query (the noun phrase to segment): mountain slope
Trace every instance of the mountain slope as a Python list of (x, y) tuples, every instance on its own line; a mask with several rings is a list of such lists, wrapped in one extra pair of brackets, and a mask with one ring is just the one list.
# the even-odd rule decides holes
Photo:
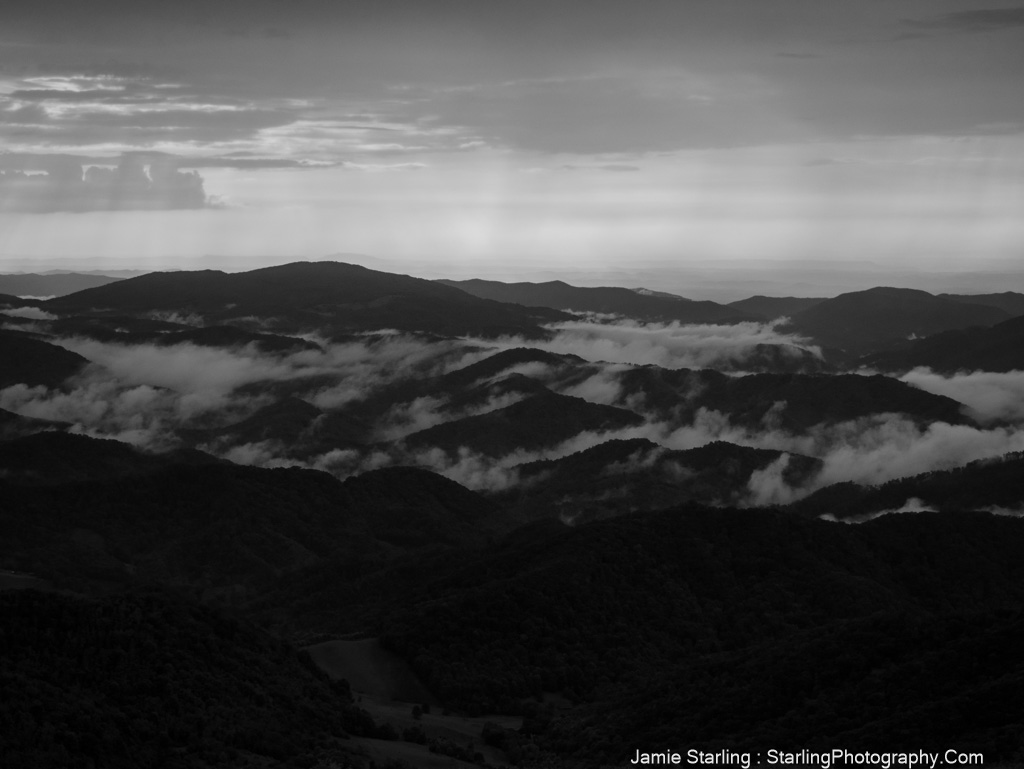
[(42, 385), (48, 387), (56, 387), (66, 379), (80, 372), (88, 363), (87, 359), (63, 348), (20, 333), (5, 331), (0, 331), (0, 360), (3, 364), (0, 368), (0, 389), (17, 384), (32, 386)]
[(331, 682), (294, 649), (247, 623), (158, 594), (94, 600), (34, 591), (0, 592), (0, 611), (5, 619), (0, 632), (0, 677), (5, 692), (0, 704), (0, 759), (6, 767), (52, 768), (90, 764), (114, 769), (156, 766), (180, 769), (214, 766), (265, 766), (296, 758), (305, 767), (334, 758), (341, 762), (352, 754), (350, 734), (376, 734), (370, 716), (354, 706), (348, 688)]
[[(57, 433), (2, 444), (0, 457), (11, 471), (11, 478), (0, 478), (0, 568), (32, 573), (61, 585), (100, 590), (149, 583), (185, 588), (212, 599), (239, 603), (274, 585), (284, 575), (336, 559), (354, 571), (382, 564), (405, 549), (484, 540), (506, 524), (495, 504), (435, 474), (410, 468), (395, 468), (380, 476), (342, 482), (323, 472), (292, 469), (267, 469), (194, 461), (188, 455), (143, 456), (122, 444)], [(38, 482), (54, 464), (68, 482), (44, 484)], [(49, 445), (52, 451), (36, 450), (39, 442)], [(86, 455), (76, 462), (74, 452)]]
[(731, 302), (726, 306), (732, 307), (739, 311), (767, 321), (782, 317), (789, 317), (793, 315), (823, 302), (825, 298), (783, 297), (771, 297), (756, 295), (743, 300)]
[(762, 510), (681, 508), (654, 513), (623, 516), (578, 527), (518, 532), (489, 550), (442, 567), (413, 590), (408, 607), (395, 610), (382, 640), (413, 663), (421, 677), (444, 702), (474, 709), (509, 708), (541, 691), (560, 692), (577, 701), (601, 701), (621, 685), (643, 692), (643, 681), (670, 666), (692, 663), (707, 655), (753, 648), (771, 639), (791, 638), (802, 629), (821, 628), (887, 611), (909, 616), (1007, 610), (1018, 611), (1024, 596), (1024, 520), (969, 513), (886, 517), (855, 527)]
[(77, 314), (97, 310), (134, 313), (160, 310), (200, 314), (210, 324), (254, 316), (273, 322), (275, 328), (297, 330), (305, 328), (329, 329), (336, 333), (384, 328), (451, 334), (521, 334), (533, 337), (543, 334), (536, 323), (562, 318), (558, 312), (532, 310), (479, 299), (455, 289), (427, 280), (375, 271), (356, 265), (328, 262), (301, 262), (238, 273), (213, 271), (153, 273), (50, 300), (44, 305), (52, 311)]
[(669, 450), (645, 439), (610, 441), (560, 459), (534, 462), (518, 466), (519, 480), (517, 486), (495, 497), (506, 507), (520, 513), (523, 518), (549, 516), (578, 523), (643, 510), (653, 510), (689, 503), (726, 505), (746, 502), (751, 495), (750, 483), (758, 471), (764, 472), (775, 463), (781, 492), (798, 488), (820, 469), (820, 460), (769, 450), (755, 449), (718, 441), (690, 450)]
[(616, 379), (621, 389), (617, 404), (634, 403), (634, 407), (659, 419), (681, 424), (692, 423), (701, 409), (712, 410), (728, 416), (730, 423), (755, 430), (782, 428), (793, 433), (801, 433), (816, 425), (833, 424), (884, 413), (898, 413), (923, 424), (935, 421), (962, 424), (972, 421), (961, 413), (961, 405), (952, 399), (925, 392), (898, 380), (884, 376), (777, 374), (756, 374), (734, 377), (710, 370), (666, 369), (644, 365), (621, 372)]
[(24, 295), (42, 297), (60, 296), (113, 283), (120, 279), (101, 275), (92, 275), (73, 273), (43, 275), (27, 273), (25, 274), (0, 274), (0, 293), (18, 296)]
[(988, 328), (972, 328), (942, 332), (919, 340), (914, 340), (898, 348), (865, 357), (862, 364), (884, 371), (903, 372), (919, 366), (926, 366), (939, 373), (952, 374), (961, 371), (977, 371), (1006, 372), (1024, 369), (1024, 316), (1001, 322)]
[(646, 321), (665, 322), (677, 321), (687, 323), (731, 323), (754, 319), (747, 313), (709, 301), (695, 301), (682, 298), (661, 296), (656, 293), (639, 293), (635, 290), (615, 287), (584, 288), (572, 286), (561, 281), (541, 283), (507, 283), (474, 279), (461, 281), (445, 280), (437, 282), (457, 288), (479, 297), (533, 307), (544, 307), (581, 312), (609, 313)]
[(641, 425), (644, 419), (627, 409), (591, 403), (581, 398), (556, 394), (545, 390), (509, 406), (483, 414), (443, 423), (409, 435), (402, 440), (412, 450), (440, 449), (452, 457), (458, 456), (460, 448), (496, 458), (520, 451), (534, 451), (553, 447), (586, 431), (605, 431)]
[(851, 354), (864, 354), (900, 343), (913, 336), (921, 337), (947, 330), (977, 326), (990, 326), (1007, 319), (1010, 315), (1000, 308), (968, 304), (934, 296), (923, 291), (898, 288), (879, 287), (864, 291), (848, 293), (826, 300), (793, 315), (786, 329), (812, 338), (826, 347), (839, 348)]
[(939, 294), (938, 297), (965, 303), (995, 307), (1003, 310), (1014, 317), (1024, 315), (1024, 294), (1017, 292), (1006, 291), (1006, 292), (987, 294)]
[(70, 423), (26, 417), (0, 408), (0, 441), (7, 441), (45, 431), (64, 430), (71, 427)]
[(912, 512), (917, 510), (992, 510), (1024, 515), (1024, 454), (1016, 453), (996, 459), (979, 460), (957, 468), (896, 479), (877, 487), (864, 487), (851, 483), (841, 483), (821, 489), (793, 506), (794, 511), (813, 516), (827, 515), (843, 520), (859, 521), (890, 511), (898, 511), (909, 507)]

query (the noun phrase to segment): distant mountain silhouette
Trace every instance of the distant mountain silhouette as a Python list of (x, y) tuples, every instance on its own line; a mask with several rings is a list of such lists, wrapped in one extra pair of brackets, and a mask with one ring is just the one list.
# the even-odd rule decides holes
[(961, 371), (979, 371), (1006, 372), (1024, 369), (1024, 317), (1016, 317), (989, 327), (980, 327), (942, 332), (919, 340), (914, 340), (896, 348), (865, 357), (862, 362), (866, 366), (885, 371), (904, 372), (919, 366), (926, 366), (939, 373), (952, 374)]
[(25, 274), (0, 274), (0, 293), (18, 296), (22, 295), (51, 297), (64, 295), (113, 283), (120, 279), (102, 275), (91, 275), (75, 273), (49, 274), (44, 275), (29, 273)]
[(640, 293), (636, 290), (614, 287), (575, 287), (560, 281), (541, 283), (510, 283), (473, 279), (460, 281), (442, 280), (437, 282), (455, 287), (479, 297), (531, 307), (544, 307), (581, 312), (608, 313), (646, 321), (696, 323), (732, 323), (755, 319), (750, 314), (710, 301), (696, 301), (674, 296), (664, 296), (656, 292)]
[(15, 384), (25, 384), (31, 386), (43, 385), (47, 387), (57, 387), (69, 377), (79, 373), (88, 362), (84, 357), (58, 346), (19, 332), (0, 331), (0, 388), (5, 388)]
[(56, 312), (77, 313), (107, 310), (117, 313), (161, 310), (200, 314), (210, 325), (255, 316), (268, 320), (276, 330), (327, 329), (337, 333), (384, 328), (451, 334), (520, 334), (531, 337), (544, 335), (537, 323), (561, 319), (563, 315), (549, 310), (532, 310), (479, 299), (438, 283), (408, 276), (385, 273), (350, 264), (327, 262), (301, 262), (232, 274), (215, 271), (152, 273), (47, 301), (45, 306)]
[(1024, 315), (1024, 294), (1017, 292), (1006, 291), (1001, 293), (981, 294), (938, 294), (939, 298), (943, 298), (965, 303), (995, 307), (1003, 310), (1013, 317)]
[(500, 457), (519, 450), (530, 451), (553, 447), (585, 431), (605, 431), (641, 425), (644, 418), (626, 409), (591, 403), (583, 399), (559, 394), (544, 390), (512, 405), (483, 414), (443, 423), (409, 435), (403, 439), (403, 444), (413, 451), (437, 448), (456, 457), (462, 447), (491, 457)]
[(770, 321), (782, 317), (790, 317), (800, 312), (823, 302), (825, 298), (783, 297), (770, 297), (758, 295), (749, 298), (728, 303), (728, 306), (762, 320)]
[(845, 294), (826, 300), (793, 315), (786, 329), (810, 337), (824, 346), (838, 348), (853, 354), (864, 354), (903, 342), (914, 336), (921, 337), (947, 330), (977, 326), (990, 326), (1007, 319), (1010, 315), (1000, 308), (965, 303), (937, 297), (923, 291), (909, 289), (881, 287)]
[[(534, 462), (518, 466), (519, 484), (496, 497), (503, 505), (519, 513), (524, 519), (537, 516), (559, 517), (576, 523), (643, 510), (654, 510), (692, 502), (713, 505), (728, 505), (746, 502), (749, 496), (748, 483), (755, 471), (764, 470), (784, 456), (783, 452), (745, 447), (719, 441), (689, 450), (670, 450), (644, 439), (610, 441), (560, 459)], [(781, 485), (794, 489), (799, 488), (821, 469), (821, 460), (790, 454), (781, 473)]]

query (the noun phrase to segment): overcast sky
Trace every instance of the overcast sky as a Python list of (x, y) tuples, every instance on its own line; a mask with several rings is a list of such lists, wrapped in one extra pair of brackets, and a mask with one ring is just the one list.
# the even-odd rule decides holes
[(460, 264), (470, 270), (540, 265), (548, 270), (654, 263), (686, 265), (784, 260), (866, 261), (915, 268), (981, 270), (1024, 254), (1024, 4), (978, 0), (631, 0), (211, 0), (182, 2), (36, 0), (0, 9), (0, 266), (17, 258), (101, 257), (120, 266), (167, 266), (168, 259), (220, 255), (259, 258), (357, 252), (404, 264)]

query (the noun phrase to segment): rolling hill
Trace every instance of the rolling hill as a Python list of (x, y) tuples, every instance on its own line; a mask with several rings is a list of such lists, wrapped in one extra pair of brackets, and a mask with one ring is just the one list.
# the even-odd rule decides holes
[(256, 317), (268, 320), (276, 330), (322, 329), (335, 333), (386, 328), (459, 335), (468, 334), (486, 335), (517, 334), (535, 338), (544, 334), (537, 324), (562, 319), (564, 315), (548, 310), (533, 310), (482, 300), (452, 288), (418, 278), (375, 271), (360, 266), (333, 262), (301, 262), (238, 273), (211, 271), (152, 273), (50, 300), (43, 305), (53, 312), (78, 314), (105, 311), (117, 314), (168, 311), (199, 314), (210, 325)]
[(926, 292), (912, 289), (879, 287), (863, 291), (847, 293), (818, 303), (793, 315), (785, 329), (809, 337), (826, 347), (838, 348), (854, 355), (862, 355), (902, 343), (909, 338), (926, 336), (943, 331), (979, 326), (990, 326), (1010, 318), (1009, 313), (997, 307), (964, 303), (934, 296)]
[(962, 371), (1006, 372), (1024, 370), (1024, 317), (1016, 317), (992, 326), (946, 331), (921, 339), (911, 341), (897, 348), (865, 357), (862, 365), (884, 371), (903, 372), (924, 365), (937, 373), (950, 374)]
[(772, 297), (757, 295), (746, 299), (730, 302), (727, 306), (732, 307), (739, 311), (769, 322), (781, 317), (790, 317), (802, 311), (821, 303), (827, 299), (821, 298), (787, 297)]
[(32, 386), (42, 385), (48, 387), (57, 387), (68, 378), (80, 372), (89, 362), (86, 358), (63, 348), (22, 333), (0, 330), (0, 361), (4, 362), (0, 370), (0, 389), (17, 384)]

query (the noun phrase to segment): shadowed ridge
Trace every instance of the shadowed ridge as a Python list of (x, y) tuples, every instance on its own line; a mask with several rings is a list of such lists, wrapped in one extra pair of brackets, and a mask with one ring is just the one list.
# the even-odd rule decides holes
[(921, 290), (889, 287), (877, 287), (868, 290), (848, 293), (821, 302), (792, 316), (786, 329), (808, 336), (824, 346), (838, 348), (854, 354), (863, 354), (899, 343), (913, 336), (925, 336), (942, 331), (973, 326), (990, 326), (1008, 318), (1009, 314), (996, 307), (968, 304), (938, 297)]
[(558, 281), (539, 283), (509, 283), (474, 279), (465, 281), (443, 280), (437, 282), (461, 289), (479, 297), (528, 306), (537, 306), (569, 311), (615, 314), (639, 320), (659, 322), (710, 323), (732, 323), (754, 320), (754, 316), (733, 308), (710, 301), (695, 301), (676, 296), (659, 296), (656, 292), (640, 293), (633, 289), (617, 287), (577, 287)]
[(272, 321), (275, 329), (322, 328), (336, 334), (355, 329), (368, 330), (387, 328), (455, 335), (522, 335), (535, 338), (544, 334), (537, 324), (568, 317), (552, 310), (534, 310), (483, 300), (452, 287), (414, 277), (376, 271), (358, 265), (330, 262), (298, 262), (239, 273), (212, 271), (153, 273), (54, 299), (44, 303), (47, 308), (62, 312), (110, 311), (122, 313), (160, 310), (200, 314), (208, 324), (257, 317)]

